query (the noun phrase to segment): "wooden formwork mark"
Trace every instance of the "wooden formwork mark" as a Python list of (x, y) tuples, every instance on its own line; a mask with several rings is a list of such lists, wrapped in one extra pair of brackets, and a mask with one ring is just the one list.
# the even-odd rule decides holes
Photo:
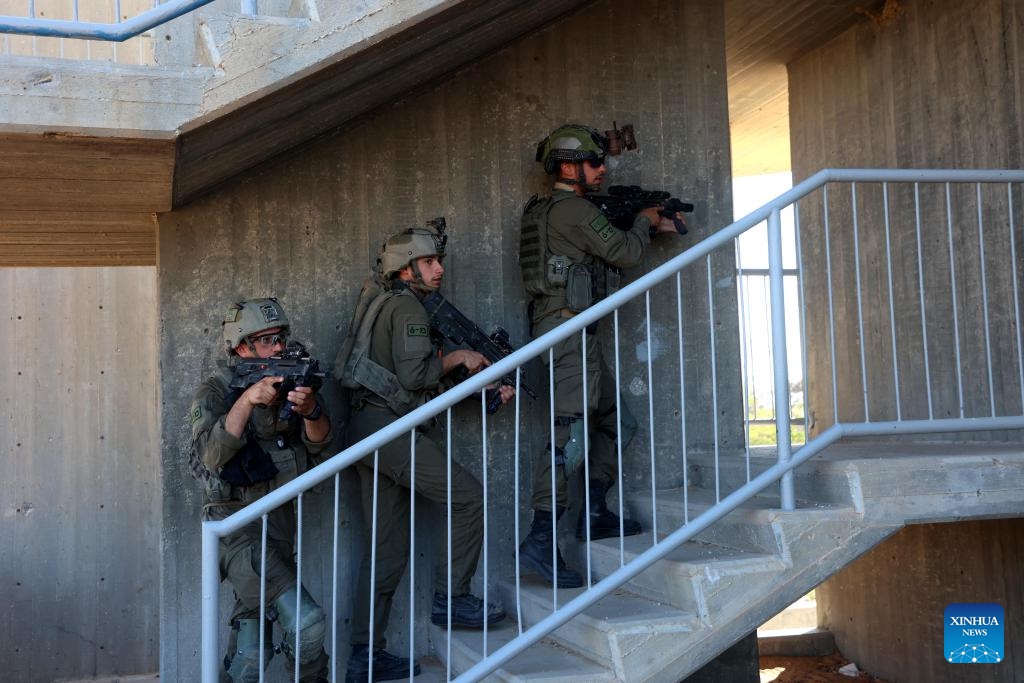
[(881, 8), (876, 10), (860, 7), (855, 8), (855, 12), (868, 18), (877, 28), (881, 28), (896, 21), (905, 14), (905, 10), (899, 0), (886, 0)]

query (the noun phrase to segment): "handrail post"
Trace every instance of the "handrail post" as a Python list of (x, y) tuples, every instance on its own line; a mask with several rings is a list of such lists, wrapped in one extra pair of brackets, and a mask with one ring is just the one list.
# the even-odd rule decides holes
[(219, 588), (220, 581), (219, 570), (219, 538), (213, 530), (211, 522), (204, 521), (202, 525), (201, 590), (201, 683), (216, 683), (219, 679), (218, 653), (219, 655), (218, 624)]
[[(780, 464), (786, 464), (791, 458), (790, 402), (784, 297), (784, 285), (780, 211), (777, 205), (771, 210), (768, 219), (769, 278), (771, 301), (771, 319), (774, 387), (775, 391), (775, 415), (777, 434), (777, 457)], [(780, 486), (781, 506), (783, 510), (795, 510), (794, 478), (791, 469), (782, 477)]]
[(242, 14), (250, 16), (255, 16), (257, 13), (257, 0), (242, 0)]

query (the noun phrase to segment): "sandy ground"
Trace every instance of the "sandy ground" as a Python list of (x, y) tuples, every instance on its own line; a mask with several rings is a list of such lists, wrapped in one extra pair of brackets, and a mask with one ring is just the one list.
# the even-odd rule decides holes
[(882, 679), (877, 678), (865, 672), (861, 672), (855, 677), (838, 673), (838, 669), (848, 664), (848, 660), (838, 653), (823, 657), (801, 657), (761, 656), (760, 661), (760, 683), (888, 683)]

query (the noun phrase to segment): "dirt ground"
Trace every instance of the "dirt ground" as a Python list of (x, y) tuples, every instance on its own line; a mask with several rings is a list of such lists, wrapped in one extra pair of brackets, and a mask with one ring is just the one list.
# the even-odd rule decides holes
[(760, 683), (888, 683), (862, 671), (854, 678), (837, 672), (839, 668), (846, 665), (850, 662), (838, 652), (825, 657), (803, 657), (761, 656), (760, 661)]

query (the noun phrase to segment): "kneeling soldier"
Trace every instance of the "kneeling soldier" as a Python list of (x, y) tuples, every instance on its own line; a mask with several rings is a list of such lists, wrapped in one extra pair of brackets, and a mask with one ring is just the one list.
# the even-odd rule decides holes
[[(282, 377), (267, 377), (243, 390), (231, 389), (232, 362), (240, 358), (268, 358), (284, 352), (290, 324), (277, 299), (261, 299), (232, 304), (222, 325), (229, 362), (204, 381), (195, 393), (190, 412), (193, 437), (190, 452), (191, 473), (204, 483), (204, 520), (221, 520), (318, 464), (315, 458), (327, 447), (330, 437), (330, 422), (312, 387), (296, 387), (279, 399), (277, 385)], [(280, 647), (292, 669), (295, 662), (296, 632), (298, 636), (300, 682), (326, 682), (329, 661), (322, 645), (326, 630), (325, 613), (297, 580), (293, 544), (297, 518), (290, 502), (270, 512), (267, 518), (267, 545), (265, 555), (266, 640), (262, 657), (259, 650), (262, 549), (262, 525), (258, 521), (220, 539), (220, 573), (234, 588), (236, 602), (230, 618), (231, 630), (225, 667), (232, 682), (258, 682), (261, 671), (273, 656), (271, 623), (276, 621), (284, 631)], [(284, 420), (278, 415), (282, 398), (293, 404), (292, 416)]]

